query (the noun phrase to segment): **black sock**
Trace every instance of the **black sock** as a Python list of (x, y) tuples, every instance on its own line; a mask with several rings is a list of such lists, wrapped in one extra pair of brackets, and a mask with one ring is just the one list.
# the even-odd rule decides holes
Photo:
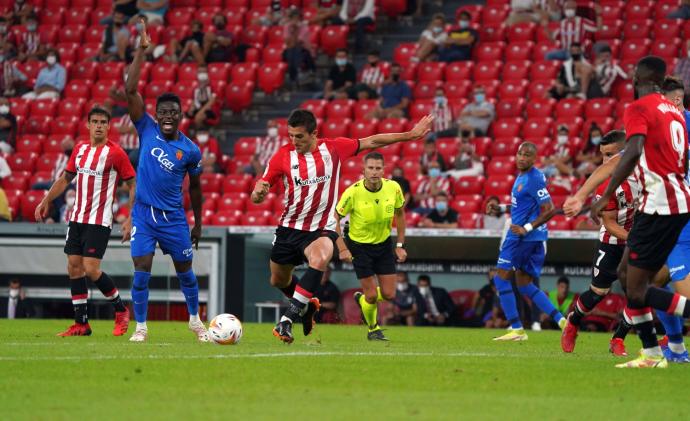
[(651, 307), (638, 307), (633, 304), (628, 304), (628, 314), (633, 321), (633, 325), (637, 331), (639, 337), (642, 343), (644, 349), (654, 348), (658, 346), (658, 341), (656, 336), (656, 332), (654, 327), (653, 316)]
[(686, 298), (680, 295), (661, 288), (653, 287), (648, 287), (645, 297), (645, 305), (649, 306), (657, 310), (665, 312), (674, 315), (681, 315), (682, 311), (682, 317), (686, 318), (690, 317), (690, 307)]
[(119, 293), (112, 280), (105, 272), (102, 272), (98, 280), (92, 280), (103, 294), (112, 304), (116, 312), (124, 312), (126, 309), (119, 295)]
[(616, 338), (624, 340), (627, 335), (632, 328), (632, 325), (629, 324), (625, 319), (626, 318), (622, 318), (619, 323), (615, 332), (612, 339), (616, 339)]
[(88, 323), (87, 304), (88, 293), (86, 276), (80, 278), (70, 279), (70, 287), (75, 316), (75, 323), (80, 324), (84, 324)]
[(579, 326), (582, 318), (592, 311), (597, 304), (602, 301), (605, 296), (597, 295), (593, 290), (589, 289), (581, 295), (580, 295), (572, 313), (569, 318), (569, 322), (576, 326)]
[(311, 296), (316, 290), (321, 281), (324, 272), (314, 268), (309, 267), (299, 281), (298, 284), (299, 289), (308, 292)]
[(293, 297), (295, 289), (296, 286), (299, 280), (299, 279), (296, 275), (292, 275), (292, 278), (289, 285), (287, 287), (279, 288), (284, 295), (289, 299)]

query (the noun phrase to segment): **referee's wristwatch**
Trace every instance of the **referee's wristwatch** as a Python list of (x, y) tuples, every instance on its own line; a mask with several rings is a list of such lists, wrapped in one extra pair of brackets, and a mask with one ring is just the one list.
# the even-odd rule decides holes
[(403, 249), (405, 248), (405, 244), (400, 242), (397, 242), (396, 244), (396, 248), (403, 248)]

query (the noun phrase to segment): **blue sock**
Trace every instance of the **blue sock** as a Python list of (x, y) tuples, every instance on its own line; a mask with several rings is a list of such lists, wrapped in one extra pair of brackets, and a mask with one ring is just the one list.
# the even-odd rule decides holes
[[(671, 315), (665, 312), (661, 311), (656, 312), (657, 317), (663, 326), (670, 343), (679, 344), (684, 344), (682, 332), (683, 325), (683, 321), (682, 317)], [(669, 283), (664, 289), (673, 292), (673, 291)]]
[(149, 294), (148, 285), (151, 274), (150, 272), (135, 271), (134, 276), (133, 285), (131, 290), (131, 294), (135, 319), (138, 323), (145, 323), (147, 316), (147, 309)]
[(191, 268), (189, 271), (181, 273), (176, 273), (180, 282), (180, 287), (185, 298), (190, 316), (198, 315), (199, 303), (198, 297), (199, 293), (198, 283), (195, 274)]
[(502, 308), (508, 321), (513, 329), (519, 329), (523, 328), (517, 308), (516, 298), (512, 288), (511, 282), (503, 279), (496, 275), (493, 280), (497, 290)]
[(518, 287), (519, 292), (530, 299), (534, 303), (537, 305), (542, 312), (548, 315), (557, 323), (564, 317), (553, 305), (546, 294), (532, 283), (527, 284), (529, 285)]

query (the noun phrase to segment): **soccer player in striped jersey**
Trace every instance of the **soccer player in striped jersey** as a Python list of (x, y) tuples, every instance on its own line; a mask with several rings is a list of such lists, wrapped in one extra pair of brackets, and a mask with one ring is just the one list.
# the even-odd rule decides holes
[[(123, 303), (112, 280), (100, 267), (110, 236), (113, 218), (113, 206), (115, 194), (119, 180), (124, 180), (129, 188), (129, 202), (131, 207), (134, 200), (135, 188), (135, 172), (126, 154), (118, 145), (107, 138), (110, 125), (110, 115), (106, 110), (96, 107), (88, 113), (87, 124), (90, 140), (76, 145), (61, 177), (55, 181), (46, 195), (35, 210), (35, 218), (40, 221), (46, 214), (53, 200), (60, 196), (76, 177), (76, 201), (69, 219), (66, 243), (64, 251), (68, 256), (68, 272), (73, 305), (75, 313), (75, 323), (57, 336), (89, 336), (92, 332), (88, 322), (87, 307), (88, 288), (87, 278), (92, 281), (112, 304), (115, 310), (115, 326), (112, 334), (119, 337), (128, 331), (129, 312)], [(123, 242), (129, 239), (132, 221), (128, 218), (122, 226)]]
[[(252, 203), (262, 203), (272, 186), (279, 182), (284, 183), (286, 205), (275, 233), (270, 261), (271, 284), (281, 290), (289, 299), (289, 306), (272, 333), (285, 343), (293, 343), (292, 324), (301, 318), (305, 337), (313, 328), (313, 317), (321, 305), (313, 295), (332, 256), (337, 235), (335, 231), (335, 208), (339, 195), (338, 188), (341, 166), (344, 161), (364, 150), (373, 149), (395, 143), (422, 138), (430, 131), (434, 118), (426, 115), (410, 132), (381, 134), (361, 139), (338, 138), (334, 139), (317, 139), (317, 120), (309, 110), (294, 110), (287, 119), (290, 144), (281, 147), (271, 159), (263, 175), (257, 182), (251, 195)], [(293, 268), (305, 262), (309, 265), (301, 280), (293, 279)]]

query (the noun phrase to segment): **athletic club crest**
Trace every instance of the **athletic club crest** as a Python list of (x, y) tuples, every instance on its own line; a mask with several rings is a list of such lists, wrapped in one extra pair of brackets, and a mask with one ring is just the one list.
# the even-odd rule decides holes
[(524, 185), (520, 184), (517, 186), (517, 191), (520, 192), (522, 190), (523, 186)]
[(181, 150), (177, 150), (176, 155), (177, 160), (181, 160), (183, 156), (183, 152)]

